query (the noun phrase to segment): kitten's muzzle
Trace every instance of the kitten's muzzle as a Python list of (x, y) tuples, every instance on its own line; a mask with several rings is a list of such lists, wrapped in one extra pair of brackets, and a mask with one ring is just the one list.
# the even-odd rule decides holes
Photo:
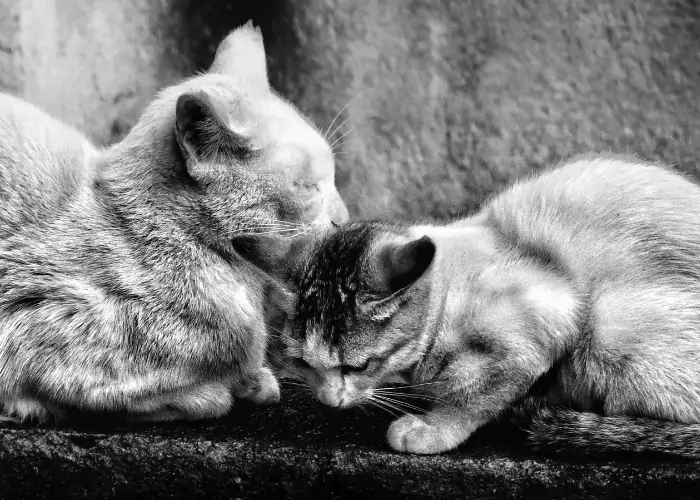
[(336, 389), (332, 388), (328, 389), (324, 388), (320, 388), (317, 393), (317, 397), (320, 402), (326, 405), (336, 408), (341, 409), (349, 407), (353, 405), (353, 401), (344, 389), (345, 388), (340, 388)]

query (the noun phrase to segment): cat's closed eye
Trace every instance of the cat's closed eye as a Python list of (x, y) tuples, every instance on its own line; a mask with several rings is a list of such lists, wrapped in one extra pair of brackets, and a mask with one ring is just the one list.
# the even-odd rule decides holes
[(365, 363), (360, 366), (346, 365), (341, 365), (340, 370), (342, 374), (353, 373), (357, 373), (365, 371), (368, 369), (372, 361), (372, 358), (368, 358)]
[(293, 361), (297, 366), (298, 367), (304, 369), (311, 369), (311, 365), (308, 362), (301, 358), (297, 358)]

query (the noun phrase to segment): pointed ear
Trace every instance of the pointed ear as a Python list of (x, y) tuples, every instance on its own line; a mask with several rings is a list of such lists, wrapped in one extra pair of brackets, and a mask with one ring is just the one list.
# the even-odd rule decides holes
[(404, 244), (389, 244), (379, 252), (377, 275), (379, 291), (388, 294), (392, 294), (415, 283), (424, 273), (432, 263), (436, 250), (435, 244), (429, 236), (424, 236)]
[(266, 60), (262, 34), (259, 28), (253, 27), (252, 21), (248, 21), (246, 24), (236, 29), (225, 38), (217, 49), (214, 61), (209, 71), (211, 73), (225, 74), (237, 77), (249, 83), (252, 88), (269, 88)]
[(192, 91), (179, 96), (176, 105), (175, 130), (177, 141), (189, 169), (193, 165), (202, 160), (217, 155), (225, 155), (234, 157), (243, 157), (250, 149), (248, 139), (242, 131), (237, 132), (228, 127), (224, 121), (218, 115), (212, 99), (203, 91)]

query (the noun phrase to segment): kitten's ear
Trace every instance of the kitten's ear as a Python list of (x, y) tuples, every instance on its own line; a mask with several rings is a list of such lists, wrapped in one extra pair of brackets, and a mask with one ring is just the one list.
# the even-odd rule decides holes
[(175, 132), (178, 144), (189, 169), (193, 165), (202, 160), (219, 154), (231, 157), (243, 156), (250, 150), (249, 140), (244, 131), (233, 131), (218, 114), (213, 100), (205, 91), (192, 91), (180, 95), (176, 103)]
[(252, 21), (248, 21), (246, 24), (236, 29), (227, 36), (218, 47), (214, 61), (209, 72), (234, 76), (250, 84), (252, 88), (269, 88), (267, 73), (266, 57), (263, 42), (263, 38), (260, 29), (253, 26)]
[(377, 276), (379, 283), (379, 291), (390, 294), (409, 286), (416, 282), (425, 272), (432, 263), (436, 250), (435, 243), (427, 235), (404, 244), (389, 244), (380, 251)]

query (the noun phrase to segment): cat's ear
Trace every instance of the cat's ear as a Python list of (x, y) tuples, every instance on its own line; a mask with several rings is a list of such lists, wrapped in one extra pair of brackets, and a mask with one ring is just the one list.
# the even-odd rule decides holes
[(234, 158), (238, 156), (242, 157), (250, 151), (249, 140), (244, 130), (233, 130), (218, 114), (212, 98), (205, 92), (200, 90), (188, 92), (180, 95), (176, 103), (175, 122), (175, 132), (178, 144), (189, 169), (198, 162), (216, 155), (223, 155)]
[(222, 41), (217, 50), (214, 61), (208, 72), (234, 76), (246, 82), (253, 88), (269, 88), (267, 73), (266, 55), (263, 43), (263, 38), (260, 29), (253, 26), (252, 21), (248, 21), (246, 24), (234, 30)]
[(436, 246), (432, 239), (426, 235), (403, 244), (392, 243), (387, 245), (380, 251), (376, 278), (378, 279), (379, 291), (389, 295), (413, 284), (422, 276), (432, 263), (436, 252)]

